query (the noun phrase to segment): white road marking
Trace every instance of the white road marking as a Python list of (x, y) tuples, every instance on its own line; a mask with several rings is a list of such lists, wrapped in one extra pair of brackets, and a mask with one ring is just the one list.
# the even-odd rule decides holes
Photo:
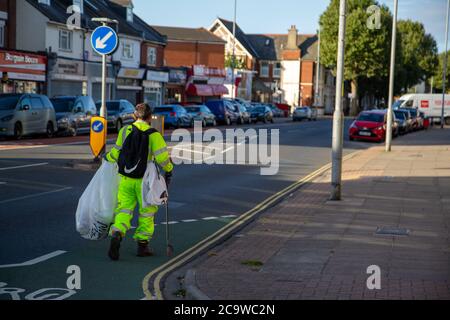
[(0, 168), (0, 172), (1, 171), (16, 169), (32, 167), (48, 165), (50, 163), (46, 162), (45, 163), (41, 163), (33, 164), (18, 166), (6, 167)]
[(0, 185), (4, 185), (8, 183), (5, 182), (0, 182)]
[(67, 252), (62, 250), (58, 250), (53, 252), (34, 259), (21, 263), (14, 264), (0, 265), (0, 268), (5, 268), (18, 267), (29, 266), (34, 265), (39, 263), (50, 259), (63, 254)]
[(210, 220), (214, 220), (219, 218), (217, 217), (205, 217), (203, 218), (202, 219), (202, 220), (206, 220), (206, 221)]
[(199, 221), (196, 219), (188, 219), (184, 220), (180, 220), (185, 223), (195, 222)]
[(225, 216), (221, 216), (221, 218), (235, 218), (238, 216), (234, 215), (223, 215)]
[(51, 194), (60, 192), (72, 189), (72, 187), (67, 187), (59, 189), (50, 191), (34, 194), (29, 195), (21, 197), (14, 198), (5, 200), (1, 200), (0, 203), (1, 204), (27, 199), (41, 196)]

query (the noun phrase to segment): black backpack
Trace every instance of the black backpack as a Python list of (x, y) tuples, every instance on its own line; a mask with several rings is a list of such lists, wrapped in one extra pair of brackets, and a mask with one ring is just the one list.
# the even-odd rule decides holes
[[(149, 136), (158, 131), (153, 128), (143, 131), (132, 125), (132, 130), (125, 140), (122, 145), (122, 149), (120, 153), (118, 161), (119, 173), (124, 176), (132, 178), (142, 178), (144, 177), (147, 166), (149, 150)], [(122, 129), (127, 131), (127, 128)]]

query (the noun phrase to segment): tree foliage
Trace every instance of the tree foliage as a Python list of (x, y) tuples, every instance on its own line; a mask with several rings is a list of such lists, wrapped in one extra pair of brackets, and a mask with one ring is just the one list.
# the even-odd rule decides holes
[[(443, 86), (442, 87), (443, 80), (443, 76), (444, 62), (445, 52), (442, 52), (442, 53), (438, 55), (438, 61), (437, 65), (436, 70), (433, 76), (433, 86), (441, 92), (442, 92)], [(450, 92), (450, 51), (448, 51), (447, 54), (447, 63), (446, 82), (446, 92)]]
[(407, 91), (411, 87), (432, 77), (436, 72), (438, 63), (437, 46), (435, 39), (429, 34), (427, 34), (422, 23), (417, 22), (410, 20), (400, 20), (397, 25), (397, 35), (398, 39), (397, 44), (398, 52), (397, 56), (395, 81), (396, 85), (396, 93), (402, 93)]

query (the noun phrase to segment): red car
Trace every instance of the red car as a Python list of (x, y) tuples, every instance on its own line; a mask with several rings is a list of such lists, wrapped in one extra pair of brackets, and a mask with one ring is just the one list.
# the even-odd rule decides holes
[[(370, 111), (362, 111), (359, 115), (351, 125), (349, 129), (349, 136), (351, 141), (356, 140), (354, 139), (380, 142), (385, 141), (386, 133), (387, 110), (372, 110)], [(395, 121), (393, 121), (393, 136), (397, 135), (397, 130)]]

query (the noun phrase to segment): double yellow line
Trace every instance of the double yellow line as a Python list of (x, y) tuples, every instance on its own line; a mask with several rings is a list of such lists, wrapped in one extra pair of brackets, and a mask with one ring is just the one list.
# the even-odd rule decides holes
[[(163, 300), (164, 298), (162, 293), (161, 284), (163, 278), (172, 271), (180, 267), (196, 256), (202, 253), (228, 235), (232, 233), (252, 219), (259, 213), (267, 209), (293, 191), (299, 188), (325, 172), (331, 168), (331, 162), (289, 186), (271, 196), (253, 208), (243, 214), (216, 232), (169, 261), (148, 273), (144, 278), (142, 282), (142, 286), (146, 299), (151, 300)], [(362, 151), (356, 151), (344, 157), (343, 161), (347, 160), (353, 157)], [(149, 283), (153, 278), (153, 285), (154, 295), (149, 291)]]

